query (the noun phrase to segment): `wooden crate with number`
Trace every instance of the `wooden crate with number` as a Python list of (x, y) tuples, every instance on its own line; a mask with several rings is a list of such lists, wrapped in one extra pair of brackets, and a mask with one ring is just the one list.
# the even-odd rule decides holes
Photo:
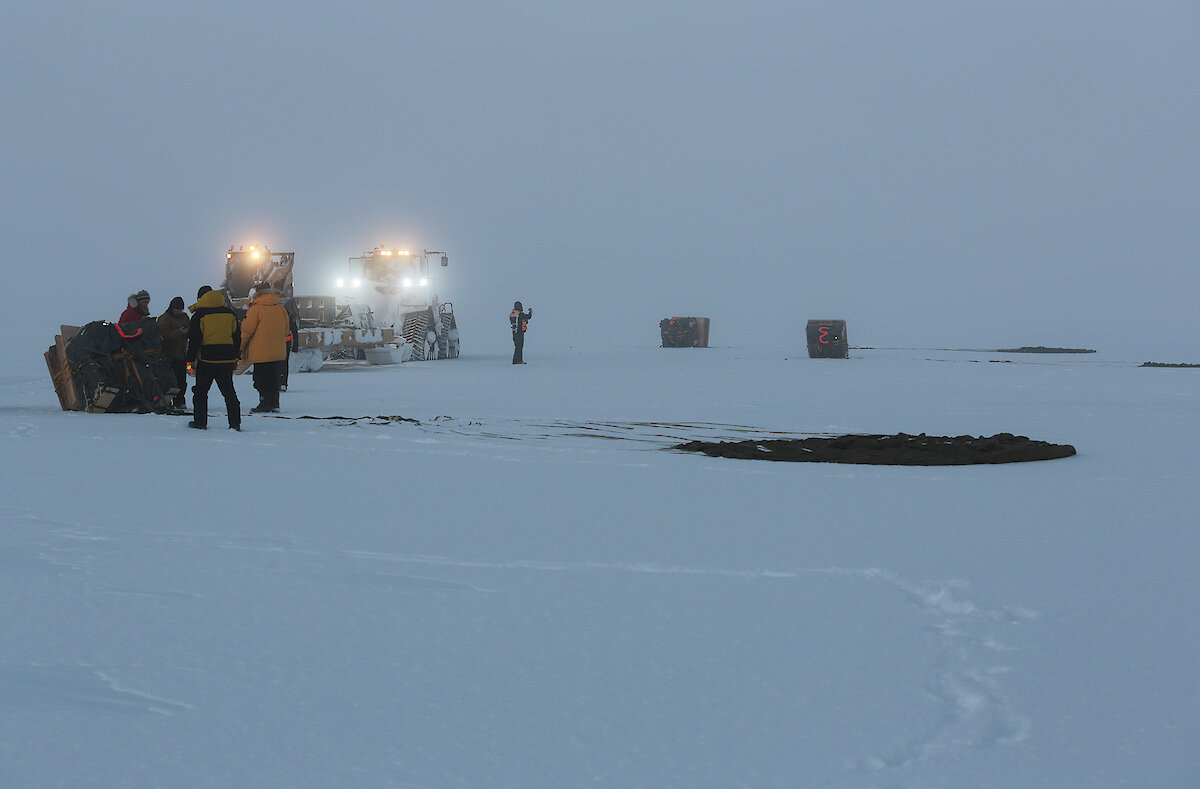
[(808, 320), (806, 332), (808, 353), (811, 358), (849, 358), (845, 320)]

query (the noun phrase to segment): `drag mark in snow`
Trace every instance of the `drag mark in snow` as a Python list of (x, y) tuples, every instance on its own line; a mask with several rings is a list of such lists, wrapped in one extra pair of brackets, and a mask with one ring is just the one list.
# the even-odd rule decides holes
[(44, 573), (59, 574), (62, 568), (79, 569), (89, 561), (89, 553), (72, 550), (71, 541), (84, 542), (91, 544), (108, 542), (107, 538), (99, 536), (75, 523), (48, 518), (33, 514), (26, 510), (6, 505), (0, 505), (0, 526), (7, 526), (0, 538), (0, 574), (37, 575)]
[(1028, 738), (1029, 722), (1008, 703), (1001, 681), (1010, 668), (996, 662), (998, 655), (1010, 650), (993, 631), (996, 627), (1014, 625), (1037, 616), (1036, 612), (1020, 608), (985, 609), (968, 597), (969, 585), (963, 581), (928, 582), (915, 581), (884, 569), (808, 568), (768, 569), (729, 569), (643, 563), (543, 562), (516, 560), (504, 562), (460, 559), (439, 556), (386, 554), (361, 551), (346, 551), (347, 556), (416, 565), (544, 572), (615, 572), (759, 579), (788, 579), (823, 575), (853, 578), (894, 588), (923, 613), (936, 652), (924, 688), (940, 709), (937, 718), (926, 730), (896, 746), (887, 756), (869, 756), (860, 763), (869, 772), (910, 769), (920, 765), (946, 762), (979, 750), (1020, 743)]
[(578, 422), (556, 421), (503, 420), (491, 424), (475, 419), (458, 420), (448, 416), (440, 416), (428, 421), (422, 421), (398, 415), (360, 416), (297, 416), (268, 415), (263, 418), (324, 421), (331, 427), (382, 427), (402, 425), (427, 433), (447, 433), (474, 438), (496, 440), (535, 440), (583, 438), (626, 441), (656, 447), (667, 447), (684, 441), (707, 440), (785, 439), (835, 435), (823, 433), (777, 431), (746, 425), (706, 422), (665, 422), (645, 421), (623, 422), (593, 421)]
[(385, 588), (403, 592), (472, 592), (490, 594), (490, 590), (459, 582), (413, 575), (370, 572), (329, 572), (327, 573), (295, 573), (306, 578), (322, 578), (327, 581), (345, 586), (365, 588)]
[(661, 447), (692, 440), (744, 440), (753, 438), (776, 439), (805, 437), (824, 434), (802, 433), (771, 430), (745, 425), (704, 422), (657, 422), (647, 421), (625, 422), (607, 422), (591, 421), (578, 423), (559, 421), (539, 423), (513, 421), (514, 434), (502, 435), (494, 430), (490, 435), (497, 437), (546, 439), (553, 438), (587, 438), (626, 441)]
[(32, 665), (0, 665), (0, 709), (7, 707), (18, 710), (38, 708), (85, 707), (97, 710), (131, 713), (149, 713), (167, 715), (186, 709), (192, 709), (191, 705), (169, 700), (121, 687), (116, 680), (91, 667), (80, 665)]
[(812, 569), (778, 570), (740, 570), (713, 568), (700, 568), (652, 563), (609, 563), (575, 562), (562, 563), (515, 560), (504, 562), (456, 559), (448, 557), (389, 554), (374, 552), (346, 550), (344, 554), (357, 558), (444, 567), (510, 570), (525, 570), (550, 572), (593, 571), (609, 571), (654, 574), (718, 576), (748, 578), (792, 578), (814, 574), (840, 574), (845, 571)]

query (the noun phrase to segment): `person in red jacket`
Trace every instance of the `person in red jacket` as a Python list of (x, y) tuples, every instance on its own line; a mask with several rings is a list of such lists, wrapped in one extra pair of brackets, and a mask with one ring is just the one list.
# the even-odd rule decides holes
[(127, 307), (119, 318), (118, 323), (125, 323), (135, 321), (139, 321), (149, 317), (150, 313), (149, 305), (150, 301), (150, 294), (144, 289), (129, 296), (127, 302)]

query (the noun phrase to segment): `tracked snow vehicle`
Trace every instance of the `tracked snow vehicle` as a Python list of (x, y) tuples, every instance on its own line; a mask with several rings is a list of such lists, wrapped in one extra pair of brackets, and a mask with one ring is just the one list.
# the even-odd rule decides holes
[(361, 358), (369, 350), (383, 347), (394, 341), (394, 333), (388, 328), (377, 326), (368, 307), (340, 302), (335, 295), (296, 296), (293, 278), (294, 252), (273, 252), (265, 245), (231, 247), (226, 255), (225, 277), (220, 289), (236, 313), (242, 316), (252, 301), (254, 285), (265, 282), (280, 293), (281, 302), (296, 321), (299, 328), (297, 343), (299, 350), (290, 356), (289, 365), (294, 372), (319, 370), (326, 360), (341, 358)]
[(349, 283), (364, 291), (359, 299), (370, 307), (376, 321), (394, 330), (397, 342), (410, 346), (409, 359), (418, 360), (457, 358), (460, 350), (460, 340), (452, 303), (440, 302), (436, 290), (436, 276), (430, 265), (430, 257), (439, 258), (441, 267), (448, 267), (448, 256), (443, 252), (427, 250), (417, 253), (402, 249), (391, 249), (380, 246), (348, 261)]
[(240, 247), (235, 251), (232, 245), (226, 255), (225, 277), (220, 289), (227, 297), (234, 308), (244, 312), (252, 300), (251, 292), (256, 284), (268, 281), (281, 295), (281, 302), (293, 298), (293, 280), (294, 252), (271, 252), (267, 246), (252, 245), (248, 248)]
[(377, 247), (374, 251), (348, 260), (348, 277), (337, 281), (336, 295), (296, 295), (293, 279), (294, 252), (272, 252), (265, 246), (230, 248), (226, 257), (225, 279), (221, 287), (235, 311), (243, 311), (249, 306), (254, 285), (265, 281), (281, 294), (281, 302), (297, 318), (299, 351), (293, 354), (290, 364), (295, 371), (317, 370), (330, 359), (362, 359), (383, 364), (414, 360), (453, 358), (459, 354), (458, 332), (451, 303), (439, 303), (433, 284), (436, 280), (429, 269), (429, 256), (440, 256), (442, 266), (449, 265), (446, 254), (427, 250), (419, 254)]

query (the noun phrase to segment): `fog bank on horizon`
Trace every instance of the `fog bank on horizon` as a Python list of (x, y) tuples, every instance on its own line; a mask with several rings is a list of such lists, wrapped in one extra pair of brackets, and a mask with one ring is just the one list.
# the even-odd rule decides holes
[(1138, 360), (1200, 362), (1195, 312), (1200, 194), (1200, 71), (1195, 46), (1200, 14), (1194, 4), (964, 3), (939, 0), (884, 6), (761, 2), (747, 5), (615, 2), (602, 7), (364, 2), (339, 8), (220, 3), (203, 6), (40, 4), (19, 0), (0, 10), (0, 98), (6, 110), (0, 161), (5, 210), (0, 214), (14, 294), (0, 357), (38, 362), (59, 324), (117, 318), (128, 293), (148, 289), (157, 315), (175, 294), (190, 300), (199, 284), (218, 284), (228, 245), (262, 243), (297, 254), (297, 291), (322, 293), (349, 258), (380, 244), (446, 250), (451, 258), (438, 291), (456, 307), (466, 353), (504, 349), (512, 300), (536, 307), (529, 348), (608, 342), (657, 345), (657, 320), (674, 314), (711, 316), (713, 344), (801, 347), (807, 318), (846, 318), (852, 345), (992, 348), (1039, 344), (1092, 348)]

